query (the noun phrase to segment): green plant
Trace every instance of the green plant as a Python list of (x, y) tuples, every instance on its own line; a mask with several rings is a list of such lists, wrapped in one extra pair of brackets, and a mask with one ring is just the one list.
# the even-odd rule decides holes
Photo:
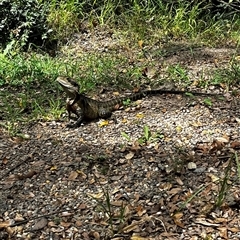
[(122, 137), (123, 137), (128, 141), (130, 142), (131, 141), (131, 137), (126, 133), (125, 132), (121, 132)]
[(237, 152), (235, 152), (235, 159), (237, 166), (238, 177), (240, 180), (240, 164)]
[(0, 3), (0, 15), (4, 16), (0, 23), (0, 29), (1, 33), (0, 38), (0, 42), (4, 46), (6, 46), (10, 40), (11, 42), (9, 46), (13, 46), (16, 42), (20, 43), (21, 48), (22, 47), (31, 43), (38, 45), (42, 45), (43, 42), (47, 39), (49, 34), (51, 31), (48, 27), (46, 22), (46, 18), (48, 11), (47, 4), (39, 4), (37, 0), (2, 0)]
[(212, 102), (210, 98), (206, 98), (205, 97), (204, 102), (207, 106), (212, 106)]
[(47, 21), (50, 28), (54, 31), (54, 35), (51, 36), (55, 39), (63, 41), (69, 38), (74, 32), (78, 32), (79, 18), (79, 17), (83, 17), (83, 15), (82, 4), (78, 1), (73, 0), (63, 1), (62, 1), (55, 0), (48, 3), (50, 8), (49, 13), (47, 17)]
[(181, 67), (181, 66), (177, 64), (178, 65), (169, 66), (167, 71), (169, 74), (170, 79), (171, 79), (176, 82), (177, 82), (182, 85), (185, 84), (187, 87), (191, 82), (188, 75), (187, 71)]
[(141, 144), (145, 144), (149, 142), (153, 139), (152, 136), (151, 132), (148, 126), (144, 126), (143, 129), (143, 136), (138, 139), (138, 142)]
[(163, 138), (163, 134), (159, 131), (153, 134), (150, 130), (148, 126), (144, 126), (143, 129), (143, 134), (138, 140), (139, 143), (142, 144), (147, 144), (151, 142), (158, 141), (159, 139)]
[(216, 198), (215, 205), (215, 207), (221, 207), (225, 199), (228, 192), (231, 187), (232, 186), (228, 183), (230, 179), (232, 163), (232, 158), (230, 158), (230, 159), (224, 173), (224, 176), (222, 180), (220, 180), (220, 188), (218, 194)]
[(197, 198), (197, 195), (203, 191), (207, 186), (203, 186), (201, 187), (192, 194), (185, 202), (181, 202), (179, 205), (179, 211), (182, 211), (185, 207), (186, 209), (187, 204), (191, 202), (196, 196)]
[[(100, 212), (101, 211), (107, 216), (108, 220), (111, 230), (112, 234), (117, 231), (118, 232), (121, 228), (122, 223), (124, 223), (126, 217), (125, 214), (125, 208), (126, 208), (122, 202), (121, 206), (117, 207), (112, 205), (111, 202), (111, 197), (109, 193), (109, 189), (107, 189), (105, 190), (100, 184), (103, 194), (104, 198), (103, 200), (100, 198), (93, 195), (89, 195), (97, 202), (98, 206)], [(116, 229), (116, 225), (118, 224), (119, 226), (118, 229)], [(120, 225), (119, 225), (119, 221), (120, 221)]]

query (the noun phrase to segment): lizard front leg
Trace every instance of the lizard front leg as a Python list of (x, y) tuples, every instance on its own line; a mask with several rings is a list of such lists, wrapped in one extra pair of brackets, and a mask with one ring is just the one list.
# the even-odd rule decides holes
[(74, 112), (78, 117), (78, 118), (75, 123), (68, 123), (67, 126), (69, 128), (78, 128), (81, 124), (84, 118), (84, 115), (82, 110), (80, 109), (82, 108), (78, 108), (77, 107), (76, 112)]
[(78, 109), (78, 105), (77, 104), (73, 104), (74, 101), (68, 98), (66, 102), (66, 109), (68, 113), (68, 117), (70, 121), (71, 117), (71, 113), (73, 113), (79, 117)]

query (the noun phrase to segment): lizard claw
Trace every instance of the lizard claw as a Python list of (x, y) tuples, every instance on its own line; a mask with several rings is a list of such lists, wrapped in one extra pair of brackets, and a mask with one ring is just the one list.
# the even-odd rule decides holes
[(65, 126), (68, 128), (77, 128), (78, 126), (77, 125), (73, 123), (73, 124), (70, 123)]

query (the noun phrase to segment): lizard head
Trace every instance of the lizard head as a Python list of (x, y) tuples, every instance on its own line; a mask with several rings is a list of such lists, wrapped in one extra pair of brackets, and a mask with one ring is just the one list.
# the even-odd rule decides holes
[(65, 77), (59, 76), (56, 80), (61, 86), (68, 96), (69, 97), (73, 99), (74, 99), (79, 92), (79, 88), (80, 88), (79, 84), (72, 79), (68, 77)]

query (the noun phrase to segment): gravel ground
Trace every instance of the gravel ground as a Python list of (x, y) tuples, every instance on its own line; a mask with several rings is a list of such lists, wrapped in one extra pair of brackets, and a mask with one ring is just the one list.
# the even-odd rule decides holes
[[(240, 194), (238, 173), (236, 165), (240, 150), (240, 103), (239, 95), (232, 97), (227, 96), (223, 101), (212, 97), (212, 107), (204, 105), (204, 97), (190, 97), (171, 95), (163, 95), (144, 98), (133, 106), (115, 111), (108, 123), (101, 120), (85, 123), (79, 129), (66, 129), (67, 119), (60, 122), (34, 122), (21, 128), (26, 139), (18, 137), (9, 137), (4, 130), (0, 128), (0, 239), (147, 239), (192, 239), (240, 239), (240, 225), (239, 214)], [(193, 62), (189, 67), (189, 75), (197, 77), (202, 68), (210, 69), (216, 66), (216, 61), (209, 60), (209, 55), (203, 54), (204, 59)], [(217, 64), (224, 64), (229, 61), (232, 50), (221, 49), (200, 49), (199, 54), (211, 52), (211, 59), (218, 59)], [(181, 55), (172, 54), (172, 58), (166, 56), (166, 61), (180, 61)], [(144, 126), (148, 127), (150, 136), (144, 138)], [(223, 200), (220, 208), (216, 207), (216, 202)], [(123, 131), (127, 137), (122, 136)]]

